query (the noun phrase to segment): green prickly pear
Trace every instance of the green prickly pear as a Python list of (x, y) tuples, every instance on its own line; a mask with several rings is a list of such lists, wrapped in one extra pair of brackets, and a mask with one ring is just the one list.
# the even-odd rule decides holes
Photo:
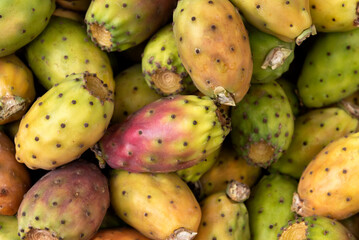
[(45, 28), (49, 22), (51, 16), (55, 9), (55, 0), (49, 0), (45, 1), (41, 0), (24, 1), (18, 0), (1, 0), (0, 5), (0, 32), (3, 32), (0, 36), (0, 57), (12, 54), (13, 53), (35, 39)]
[(174, 12), (173, 17), (174, 26), (173, 30), (179, 54), (183, 64), (198, 89), (204, 94), (216, 99), (222, 104), (234, 106), (236, 103), (240, 102), (249, 89), (253, 66), (248, 35), (240, 15), (234, 6), (227, 0), (218, 0), (214, 1), (202, 0), (180, 0)]
[(141, 43), (147, 39), (153, 34), (170, 19), (172, 12), (176, 5), (177, 0), (159, 0), (149, 1), (135, 0), (129, 1), (107, 0), (98, 0), (92, 1), (86, 13), (85, 22), (87, 25), (88, 34), (91, 38), (102, 50), (111, 51), (122, 51), (135, 46)]
[[(243, 0), (230, 0), (240, 11), (248, 22), (263, 32), (273, 35), (284, 41), (288, 42), (295, 41), (299, 45), (308, 37), (312, 34), (317, 34), (311, 18), (309, 6), (309, 0), (273, 1), (269, 1), (261, 0), (257, 1)], [(284, 14), (274, 14), (276, 13), (286, 13)]]
[(285, 93), (288, 99), (291, 106), (292, 111), (294, 116), (297, 117), (300, 112), (300, 104), (299, 99), (297, 95), (297, 89), (295, 84), (289, 80), (285, 78), (280, 78), (275, 81), (281, 86)]
[(224, 111), (222, 114), (220, 108), (216, 106), (213, 100), (206, 96), (203, 97), (191, 95), (177, 95), (169, 97), (162, 98), (145, 106), (133, 114), (122, 123), (113, 125), (108, 129), (103, 137), (93, 149), (97, 157), (101, 162), (105, 161), (111, 168), (120, 169), (124, 169), (133, 172), (171, 172), (190, 167), (199, 162), (218, 149), (230, 131), (230, 122)]
[(151, 239), (167, 239), (172, 236), (175, 237), (176, 233), (183, 234), (188, 233), (190, 240), (194, 237), (197, 231), (201, 218), (201, 210), (199, 205), (193, 194), (184, 181), (175, 173), (161, 173), (157, 174), (149, 173), (133, 173), (122, 170), (112, 170), (110, 176), (110, 183), (111, 203), (118, 216), (128, 224), (136, 229), (145, 236)]
[(142, 59), (142, 70), (147, 84), (159, 94), (165, 96), (179, 94), (189, 94), (193, 93), (197, 90), (182, 63), (179, 57), (177, 47), (175, 41), (172, 24), (169, 24), (161, 29), (150, 39), (145, 48)]
[(331, 0), (309, 0), (310, 4), (310, 12), (312, 19), (314, 25), (315, 25), (318, 32), (338, 32), (349, 31), (359, 27), (359, 2), (356, 0), (343, 1)]
[(347, 218), (359, 212), (359, 190), (357, 186), (359, 179), (358, 171), (359, 171), (358, 155), (359, 141), (359, 133), (353, 133), (335, 140), (320, 151), (310, 163), (304, 171), (300, 179), (297, 191), (294, 195), (292, 209), (300, 215), (304, 217), (316, 215), (328, 217), (339, 220)]
[(113, 74), (108, 56), (92, 43), (87, 36), (86, 31), (83, 26), (79, 23), (69, 19), (58, 17), (52, 17), (49, 24), (39, 37), (29, 44), (26, 48), (26, 58), (31, 68), (41, 84), (47, 89), (62, 81), (69, 75), (74, 73), (78, 74), (86, 71), (97, 74), (100, 79), (106, 84), (112, 92), (114, 88)]
[(64, 240), (77, 239), (89, 240), (96, 232), (99, 228), (103, 218), (110, 204), (110, 197), (108, 183), (107, 179), (96, 165), (82, 160), (78, 160), (62, 167), (48, 172), (41, 179), (36, 182), (26, 194), (20, 205), (17, 216), (18, 220), (18, 232), (21, 239), (62, 239)]
[(264, 175), (262, 178), (254, 188), (249, 199), (246, 203), (248, 209), (252, 240), (277, 240), (277, 235), (281, 228), (286, 225), (289, 220), (295, 220), (295, 213), (291, 212), (291, 207), (293, 194), (296, 190), (298, 183), (293, 179), (287, 176), (274, 173), (276, 174)]
[(142, 74), (142, 69), (140, 64), (136, 64), (120, 72), (115, 78), (115, 105), (112, 120), (114, 123), (118, 123), (122, 122), (131, 114), (135, 112), (140, 109), (146, 105), (155, 101), (161, 98), (154, 90), (148, 87)]
[(34, 169), (39, 168), (49, 170), (65, 164), (76, 159), (84, 152), (95, 144), (103, 135), (110, 122), (113, 112), (114, 105), (113, 100), (113, 94), (103, 83), (99, 78), (92, 74), (86, 72), (84, 73), (71, 75), (64, 81), (48, 90), (45, 94), (38, 98), (28, 111), (20, 123), (19, 129), (15, 137), (16, 159), (20, 162), (26, 164), (28, 168)]
[(311, 108), (317, 108), (330, 105), (350, 95), (359, 89), (359, 55), (357, 54), (359, 50), (359, 29), (346, 32), (334, 33), (327, 33), (319, 35), (306, 56), (304, 64), (297, 83), (300, 98), (305, 106)]
[(261, 31), (254, 27), (249, 24), (246, 24), (246, 28), (248, 32), (252, 55), (253, 55), (253, 72), (252, 76), (251, 83), (263, 83), (270, 82), (277, 79), (285, 72), (289, 69), (290, 64), (294, 58), (294, 54), (295, 42), (286, 42), (281, 40), (276, 37)]
[(232, 108), (232, 125), (233, 129), (231, 135), (232, 142), (237, 153), (241, 156), (245, 158), (248, 163), (267, 168), (280, 157), (289, 147), (292, 137), (294, 129), (294, 119), (291, 107), (287, 97), (285, 93), (278, 83), (274, 81), (270, 83), (252, 85), (247, 94), (244, 98), (236, 107)]
[(19, 237), (17, 233), (18, 224), (16, 216), (4, 216), (0, 215), (0, 239), (5, 240), (19, 240)]
[(324, 239), (333, 240), (354, 240), (356, 239), (351, 232), (343, 226), (340, 222), (324, 217), (316, 216), (311, 217), (299, 218), (294, 221), (289, 221), (287, 225), (278, 233), (278, 240), (299, 240), (303, 239), (318, 240), (326, 240)]
[(271, 165), (271, 169), (274, 169), (298, 179), (299, 179), (305, 168), (314, 157), (328, 144), (332, 141), (344, 136), (355, 131), (358, 125), (358, 120), (352, 117), (342, 109), (337, 107), (329, 107), (327, 108), (311, 110), (295, 119), (293, 138), (289, 147), (287, 150), (277, 162)]

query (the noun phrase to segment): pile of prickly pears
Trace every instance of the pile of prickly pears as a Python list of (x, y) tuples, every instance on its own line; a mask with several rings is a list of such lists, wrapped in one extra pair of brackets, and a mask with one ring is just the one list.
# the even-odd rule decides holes
[(359, 239), (359, 0), (256, 0), (0, 0), (0, 240), (261, 240), (344, 240)]

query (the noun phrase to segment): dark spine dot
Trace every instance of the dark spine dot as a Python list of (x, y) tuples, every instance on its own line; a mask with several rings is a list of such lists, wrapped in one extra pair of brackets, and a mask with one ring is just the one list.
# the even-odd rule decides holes
[(85, 123), (84, 126), (86, 128), (90, 125), (87, 123)]
[(65, 128), (67, 126), (63, 123), (59, 126), (61, 126), (61, 128)]

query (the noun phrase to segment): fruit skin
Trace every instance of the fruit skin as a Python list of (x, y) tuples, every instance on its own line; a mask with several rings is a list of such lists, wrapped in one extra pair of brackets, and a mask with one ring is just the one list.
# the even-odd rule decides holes
[(233, 145), (239, 156), (245, 158), (248, 163), (265, 168), (269, 166), (279, 158), (289, 147), (292, 137), (294, 129), (294, 119), (291, 107), (287, 97), (285, 93), (278, 83), (274, 81), (270, 83), (258, 84), (252, 85), (244, 99), (235, 107), (231, 110), (232, 125), (233, 129), (231, 133), (231, 137)]
[(117, 123), (123, 122), (129, 115), (144, 107), (144, 106), (161, 98), (156, 92), (147, 85), (143, 76), (142, 71), (141, 64), (136, 64), (119, 73), (115, 78), (115, 104), (112, 122)]
[(35, 101), (22, 120), (15, 138), (16, 152), (16, 159), (20, 162), (26, 164), (28, 168), (33, 169), (39, 168), (49, 170), (65, 164), (76, 159), (84, 152), (95, 144), (102, 137), (110, 122), (114, 108), (113, 95), (103, 83), (92, 74), (86, 72), (84, 73), (71, 75), (64, 81), (49, 90)]
[(0, 232), (0, 239), (9, 240), (19, 240), (19, 236), (17, 234), (17, 220), (16, 216), (4, 216), (0, 215), (0, 227), (1, 225)]
[(246, 24), (246, 28), (248, 32), (252, 55), (253, 55), (253, 72), (252, 76), (251, 83), (265, 83), (270, 82), (277, 79), (284, 73), (289, 69), (290, 63), (294, 60), (294, 56), (295, 42), (286, 42), (281, 40), (276, 37), (269, 34), (261, 31), (247, 23)]
[(30, 236), (36, 236), (37, 233), (40, 240), (42, 235), (48, 237), (52, 234), (59, 239), (80, 239), (88, 240), (94, 235), (100, 226), (102, 220), (110, 204), (110, 197), (108, 183), (107, 179), (96, 165), (82, 160), (78, 160), (59, 168), (48, 172), (41, 179), (36, 182), (26, 194), (22, 201), (17, 215), (18, 221), (18, 231), (20, 238), (26, 237), (32, 239)]
[(251, 239), (256, 240), (263, 240), (261, 239), (273, 240), (277, 240), (277, 235), (281, 228), (286, 225), (289, 220), (295, 220), (295, 214), (291, 210), (292, 198), (293, 194), (296, 190), (298, 183), (292, 178), (285, 175), (275, 173), (273, 174), (263, 176), (259, 182), (254, 188), (249, 199), (246, 203), (247, 208), (248, 208), (251, 233)]
[(316, 155), (328, 144), (332, 141), (344, 136), (355, 131), (358, 125), (358, 120), (351, 116), (342, 109), (337, 107), (326, 107), (328, 108), (314, 109), (298, 117), (295, 122), (293, 138), (289, 147), (279, 160), (271, 166), (271, 169), (280, 171), (293, 177), (299, 179), (305, 168)]
[(172, 24), (168, 24), (155, 33), (146, 45), (143, 54), (142, 61), (142, 70), (147, 84), (159, 94), (166, 96), (178, 94), (189, 94), (193, 93), (197, 90), (183, 65), (179, 56), (174, 36)]
[(191, 95), (178, 95), (160, 99), (145, 106), (121, 123), (112, 125), (107, 131), (94, 150), (100, 162), (105, 161), (111, 168), (122, 169), (133, 172), (171, 172), (190, 167), (194, 165), (218, 149), (221, 145), (224, 139), (230, 130), (230, 119), (220, 112), (214, 102), (208, 97), (202, 97)]
[(68, 9), (76, 11), (86, 11), (88, 8), (90, 4), (91, 0), (56, 0), (56, 3), (61, 6), (67, 9)]
[(225, 0), (207, 1), (209, 0), (180, 0), (174, 12), (173, 17), (174, 26), (173, 30), (179, 54), (183, 64), (197, 88), (204, 94), (212, 98), (216, 98), (222, 104), (234, 106), (236, 103), (240, 102), (249, 89), (252, 73), (253, 65), (248, 35), (240, 15), (236, 9), (229, 1)]
[(136, 229), (145, 236), (151, 239), (165, 239), (171, 235), (175, 230), (183, 227), (191, 231), (197, 231), (201, 218), (201, 210), (199, 205), (192, 192), (186, 184), (179, 176), (174, 173), (160, 173), (156, 174), (150, 173), (133, 173), (122, 170), (112, 170), (110, 174), (110, 183), (111, 203), (118, 216), (128, 224)]
[[(288, 223), (278, 235), (279, 240), (304, 239), (320, 240), (324, 239), (328, 239), (355, 240), (356, 238), (339, 222), (335, 220), (324, 217), (316, 216), (311, 217), (299, 218), (294, 221), (289, 221)], [(299, 231), (292, 231), (296, 228)]]
[[(303, 41), (302, 37), (298, 38), (303, 32), (309, 29), (311, 34), (312, 19), (311, 18), (309, 6), (309, 0), (273, 1), (269, 1), (261, 0), (257, 1), (243, 0), (231, 0), (234, 6), (236, 6), (243, 15), (246, 20), (261, 31), (275, 36), (283, 41), (290, 42), (296, 40), (298, 45)], [(272, 14), (279, 12), (283, 13), (285, 14)]]
[(177, 0), (158, 0), (150, 1), (136, 0), (124, 2), (123, 3), (116, 0), (99, 0), (95, 1), (92, 1), (86, 13), (85, 22), (87, 25), (88, 34), (91, 38), (93, 42), (97, 44), (102, 50), (109, 51), (122, 51), (140, 44), (154, 34), (161, 26), (165, 25), (170, 18), (173, 10), (176, 6)]
[(298, 194), (294, 195), (292, 208), (300, 215), (305, 217), (315, 215), (328, 217), (339, 220), (347, 218), (359, 212), (359, 201), (357, 184), (359, 180), (357, 173), (359, 171), (358, 157), (359, 137), (359, 133), (353, 133), (338, 139), (329, 144), (319, 152), (309, 164), (301, 176), (297, 190)]
[(211, 195), (211, 194), (222, 191), (225, 191), (229, 182), (233, 180), (243, 183), (251, 187), (254, 185), (261, 174), (261, 168), (249, 165), (243, 158), (239, 157), (236, 151), (229, 144), (225, 144), (221, 149), (218, 159), (213, 167), (204, 174), (199, 180), (201, 187), (201, 193), (202, 197)]
[(136, 230), (128, 227), (123, 227), (121, 228), (105, 229), (99, 230), (96, 234), (91, 240), (115, 240), (119, 239), (124, 240), (148, 240), (150, 239), (144, 236)]
[(24, 195), (30, 187), (31, 182), (29, 173), (27, 168), (23, 165), (17, 162), (15, 158), (15, 150), (14, 143), (2, 132), (0, 132), (0, 198), (0, 215), (15, 215), (22, 200)]
[(63, 18), (67, 18), (76, 21), (83, 24), (84, 14), (70, 10), (61, 8), (57, 7), (59, 8), (56, 8), (53, 14), (53, 16), (61, 17)]
[(327, 1), (321, 0), (309, 0), (311, 7), (310, 12), (313, 22), (318, 32), (338, 32), (349, 31), (359, 27), (359, 5), (357, 0), (351, 0), (343, 2), (332, 0)]
[(23, 0), (2, 0), (0, 3), (0, 10), (1, 14), (0, 23), (0, 32), (5, 33), (0, 35), (0, 57), (10, 55), (30, 42), (34, 39), (44, 30), (48, 23), (51, 16), (55, 9), (55, 0), (45, 0), (47, 1), (40, 0), (28, 1), (24, 2)]
[(30, 67), (39, 81), (47, 90), (64, 80), (67, 76), (74, 73), (78, 74), (86, 71), (97, 74), (99, 78), (106, 84), (112, 92), (115, 86), (114, 85), (113, 74), (109, 58), (106, 53), (102, 52), (99, 48), (95, 46), (87, 36), (86, 31), (82, 25), (75, 21), (65, 18), (53, 16), (49, 24), (37, 39), (30, 43), (26, 48), (25, 56)]
[(202, 216), (201, 222), (200, 226), (198, 230), (198, 234), (195, 239), (202, 240), (206, 240), (215, 238), (228, 240), (229, 239), (236, 239), (250, 240), (250, 227), (248, 217), (248, 212), (246, 207), (244, 203), (239, 203), (234, 201), (227, 197), (225, 192), (221, 191), (210, 195), (201, 202)]
[(330, 105), (352, 94), (358, 89), (359, 83), (358, 79), (359, 65), (359, 57), (357, 53), (359, 49), (359, 29), (346, 32), (320, 34), (308, 52), (297, 83), (299, 95), (304, 105), (309, 108), (317, 108)]
[(287, 97), (291, 106), (291, 107), (293, 114), (295, 117), (299, 115), (301, 111), (299, 99), (297, 93), (297, 85), (290, 81), (290, 79), (282, 78), (276, 79), (276, 81), (280, 86), (281, 86)]
[(356, 238), (359, 238), (359, 227), (358, 229), (359, 223), (359, 214), (356, 214), (351, 217), (340, 221)]
[(34, 86), (33, 75), (30, 69), (15, 55), (11, 54), (0, 58), (0, 104), (1, 108), (0, 113), (0, 125), (18, 120), (24, 115), (30, 106), (34, 99), (36, 94)]

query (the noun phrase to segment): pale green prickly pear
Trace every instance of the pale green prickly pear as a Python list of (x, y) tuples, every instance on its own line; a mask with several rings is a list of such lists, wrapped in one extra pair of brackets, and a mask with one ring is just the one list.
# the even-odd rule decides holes
[(17, 0), (1, 0), (0, 5), (0, 32), (3, 32), (0, 36), (0, 57), (12, 54), (13, 53), (35, 39), (45, 28), (49, 22), (51, 16), (55, 9), (55, 0), (33, 0), (29, 1)]
[(232, 108), (231, 116), (232, 120), (232, 128), (231, 137), (233, 145), (239, 156), (245, 158), (248, 163), (265, 168), (269, 166), (279, 158), (289, 147), (292, 137), (294, 129), (294, 119), (291, 107), (287, 97), (285, 93), (278, 83), (274, 81), (270, 83), (252, 85), (247, 94), (244, 98), (236, 107)]
[(102, 50), (111, 51), (122, 51), (135, 46), (145, 41), (170, 19), (172, 12), (176, 5), (177, 0), (157, 0), (149, 1), (135, 0), (129, 1), (107, 0), (98, 0), (92, 1), (86, 13), (85, 22), (87, 25), (88, 34), (91, 38)]
[(319, 152), (309, 164), (302, 174), (298, 186), (297, 192), (293, 197), (293, 202), (292, 209), (300, 215), (305, 217), (315, 215), (320, 216), (324, 216), (339, 220), (345, 219), (359, 212), (359, 190), (357, 186), (359, 179), (358, 171), (359, 171), (358, 153), (359, 143), (359, 133), (353, 133), (338, 139), (329, 144)]
[(123, 121), (131, 114), (135, 112), (150, 103), (161, 98), (156, 92), (147, 85), (143, 76), (142, 71), (141, 64), (136, 64), (119, 73), (115, 78), (115, 102), (114, 111), (112, 119), (112, 122), (119, 123)]
[(306, 56), (304, 64), (297, 83), (300, 98), (305, 106), (311, 108), (317, 108), (330, 105), (350, 95), (359, 89), (359, 55), (357, 54), (359, 50), (359, 29), (350, 31), (337, 33), (324, 33), (319, 35)]
[(310, 6), (310, 13), (314, 24), (318, 32), (338, 32), (349, 31), (359, 27), (359, 4), (357, 0), (338, 1), (336, 0), (309, 0)]
[(253, 65), (248, 35), (240, 15), (234, 6), (227, 0), (218, 0), (214, 1), (202, 0), (180, 0), (173, 14), (174, 29), (173, 29), (178, 51), (183, 64), (198, 89), (204, 94), (218, 100), (221, 104), (233, 106), (242, 100), (249, 88)]
[(292, 200), (293, 194), (296, 190), (298, 183), (290, 177), (276, 173), (263, 176), (254, 188), (249, 199), (246, 203), (248, 210), (251, 229), (251, 240), (277, 240), (277, 235), (281, 228), (286, 225), (289, 220), (295, 220), (295, 214), (291, 210)]
[(146, 173), (133, 173), (122, 170), (112, 170), (110, 176), (110, 183), (111, 203), (118, 216), (128, 224), (136, 229), (145, 236), (152, 239), (176, 239), (176, 235), (188, 234), (188, 240), (193, 238), (196, 235), (201, 218), (201, 210), (199, 205), (193, 194), (184, 181), (175, 173), (162, 173), (158, 174)]
[(314, 157), (328, 144), (332, 141), (344, 136), (345, 135), (355, 131), (358, 125), (358, 120), (353, 117), (342, 109), (337, 107), (329, 107), (327, 108), (310, 110), (306, 113), (298, 117), (295, 121), (293, 137), (291, 144), (287, 150), (278, 161), (271, 166), (271, 168), (292, 176), (298, 179), (301, 175), (305, 168)]
[(174, 36), (172, 24), (169, 24), (158, 31), (147, 43), (143, 53), (142, 62), (142, 70), (147, 84), (159, 94), (165, 96), (177, 94), (191, 94), (197, 90), (183, 65), (179, 56)]
[(87, 71), (96, 74), (108, 87), (113, 92), (114, 86), (113, 74), (109, 58), (106, 53), (102, 52), (97, 46), (95, 46), (87, 36), (85, 28), (79, 23), (69, 19), (58, 17), (52, 17), (49, 24), (39, 37), (29, 44), (26, 48), (26, 58), (30, 67), (38, 79), (41, 85), (48, 89), (64, 80), (69, 75), (74, 73), (78, 74)]
[(15, 137), (16, 159), (20, 162), (26, 164), (28, 168), (34, 169), (38, 168), (50, 170), (76, 159), (84, 152), (95, 144), (102, 137), (110, 122), (113, 112), (114, 105), (113, 100), (113, 95), (99, 78), (92, 74), (86, 72), (81, 74), (70, 75), (67, 80), (57, 84), (40, 97), (34, 103), (22, 119), (17, 133)]
[(278, 240), (300, 240), (304, 239), (317, 240), (326, 240), (324, 239), (333, 240), (354, 240), (356, 239), (351, 232), (347, 229), (339, 222), (335, 220), (324, 217), (313, 216), (313, 217), (298, 218), (297, 220), (289, 221), (287, 225), (278, 233)]
[(284, 41), (288, 42), (295, 41), (299, 45), (308, 37), (312, 34), (317, 34), (311, 18), (309, 6), (309, 0), (298, 0), (276, 1), (271, 1), (261, 0), (257, 1), (245, 0), (230, 0), (240, 11), (248, 22), (260, 30), (273, 35)]
[(19, 235), (18, 237), (17, 231), (18, 225), (16, 216), (4, 216), (0, 215), (0, 239), (7, 240), (19, 240)]

